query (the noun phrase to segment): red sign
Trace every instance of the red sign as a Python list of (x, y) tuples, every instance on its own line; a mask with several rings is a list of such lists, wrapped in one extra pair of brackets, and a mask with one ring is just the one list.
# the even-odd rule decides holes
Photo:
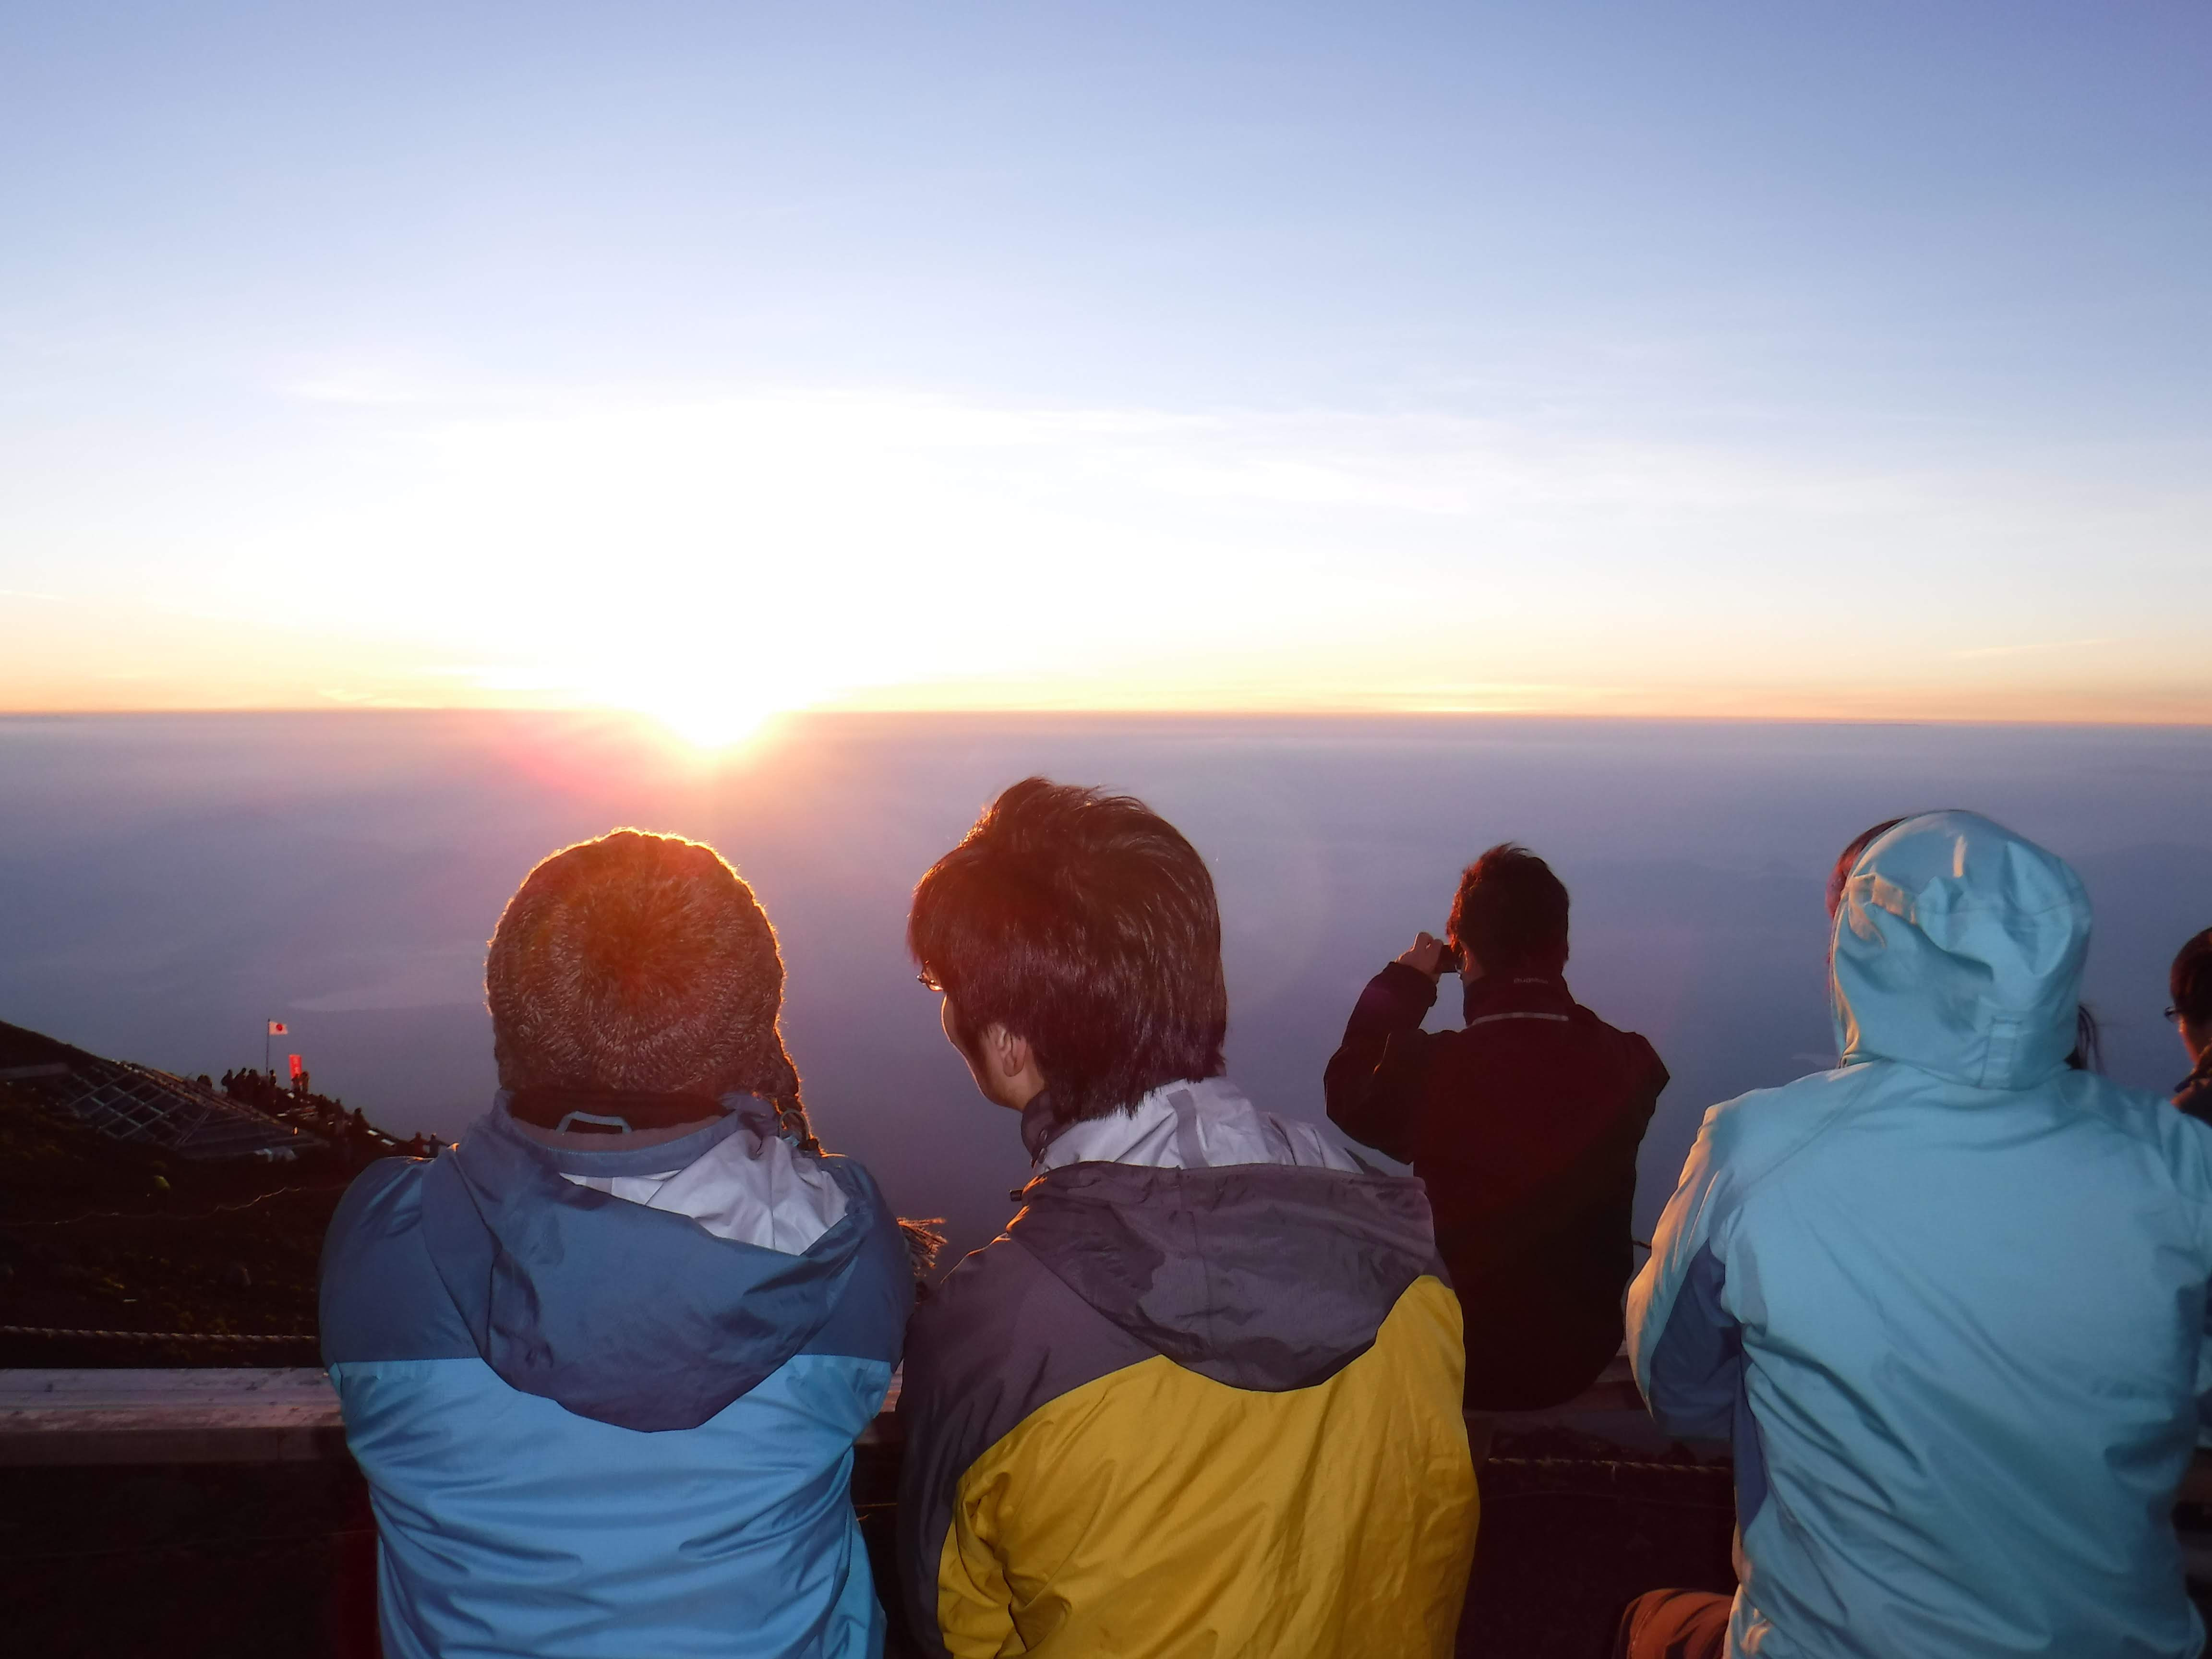
[(292, 1080), (295, 1083), (299, 1081), (302, 1075), (301, 1056), (295, 1054), (288, 1056), (289, 1066), (289, 1074)]

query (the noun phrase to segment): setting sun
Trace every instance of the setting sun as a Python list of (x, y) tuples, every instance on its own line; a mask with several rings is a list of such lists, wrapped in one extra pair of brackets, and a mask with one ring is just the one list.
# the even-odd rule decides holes
[(629, 675), (609, 675), (574, 689), (595, 706), (641, 714), (684, 743), (702, 750), (721, 750), (752, 738), (770, 718), (804, 706), (805, 699), (780, 699), (766, 694), (767, 686), (706, 668), (692, 674), (641, 669)]
[(707, 692), (697, 702), (644, 706), (641, 710), (688, 743), (705, 750), (730, 748), (753, 737), (769, 717), (783, 710), (726, 702)]

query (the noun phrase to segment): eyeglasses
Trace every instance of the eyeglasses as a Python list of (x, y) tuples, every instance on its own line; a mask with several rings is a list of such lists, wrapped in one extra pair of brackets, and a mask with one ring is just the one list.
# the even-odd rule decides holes
[(934, 994), (943, 994), (944, 986), (926, 969), (916, 975), (917, 982), (926, 989)]
[(2163, 1012), (2163, 1018), (2170, 1023), (2181, 1018), (2181, 1012), (2176, 1006), (2169, 1006)]

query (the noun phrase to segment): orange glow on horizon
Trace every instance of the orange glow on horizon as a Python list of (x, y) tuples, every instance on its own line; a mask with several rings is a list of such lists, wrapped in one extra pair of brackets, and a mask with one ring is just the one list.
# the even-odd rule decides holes
[[(646, 643), (617, 655), (603, 639), (533, 660), (515, 651), (489, 661), (418, 642), (294, 629), (245, 632), (236, 621), (125, 603), (78, 604), (0, 595), (0, 624), (9, 624), (21, 648), (0, 655), (0, 714), (426, 709), (568, 710), (642, 715), (701, 757), (744, 749), (780, 717), (805, 714), (1132, 714), (1297, 717), (1426, 715), (2195, 726), (2212, 724), (2212, 702), (2191, 680), (2189, 662), (2148, 651), (2069, 652), (2061, 671), (2036, 656), (1988, 653), (1882, 665), (1841, 684), (1827, 663), (1742, 662), (1730, 678), (1692, 678), (1680, 661), (1613, 659), (1601, 678), (1559, 648), (1523, 648), (1502, 673), (1454, 675), (1443, 662), (1398, 663), (1374, 648), (1338, 647), (1255, 630), (1210, 649), (1066, 649), (1056, 671), (1023, 662), (956, 676), (891, 659), (898, 641), (844, 624), (722, 638), (710, 617), (674, 617)], [(947, 654), (981, 655), (973, 637), (956, 641)], [(789, 618), (819, 615), (811, 605), (780, 612)]]

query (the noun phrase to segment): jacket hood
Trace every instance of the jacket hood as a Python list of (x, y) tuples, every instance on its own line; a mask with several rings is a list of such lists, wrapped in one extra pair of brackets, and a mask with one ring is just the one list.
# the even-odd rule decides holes
[(1323, 1382), (1365, 1351), (1402, 1293), (1422, 1273), (1444, 1274), (1436, 1261), (1427, 1194), (1417, 1180), (1267, 1163), (1185, 1170), (1085, 1161), (1048, 1170), (1021, 1191), (1025, 1205), (1007, 1231), (1080, 1298), (1132, 1336), (1186, 1368), (1231, 1386), (1278, 1392)]
[(1880, 1059), (1899, 1061), (1954, 1081), (1984, 1088), (2016, 1090), (2033, 1086), (2063, 1068), (2075, 1041), (2076, 1013), (2092, 921), (2087, 894), (2075, 873), (2057, 856), (1978, 814), (1949, 811), (1908, 818), (1869, 845), (1846, 880), (1835, 924), (1830, 987), (1843, 1064)]
[[(805, 1347), (829, 1321), (848, 1283), (887, 1228), (881, 1199), (864, 1170), (842, 1157), (821, 1160), (848, 1200), (844, 1215), (798, 1255), (718, 1237), (686, 1215), (650, 1208), (564, 1180), (562, 1158), (520, 1133), (503, 1111), (494, 1110), (423, 1174), (422, 1231), (435, 1267), (485, 1362), (514, 1389), (551, 1399), (574, 1413), (631, 1429), (657, 1431), (697, 1427), (745, 1394)], [(685, 1140), (635, 1152), (586, 1155), (607, 1163), (601, 1173), (645, 1175), (697, 1156)]]
[(1022, 1115), (1024, 1143), (1040, 1171), (1085, 1161), (1190, 1169), (1268, 1164), (1355, 1171), (1363, 1166), (1315, 1125), (1262, 1112), (1228, 1078), (1218, 1077), (1182, 1080), (1154, 1088), (1127, 1109), (1065, 1126), (1056, 1123), (1042, 1092)]

